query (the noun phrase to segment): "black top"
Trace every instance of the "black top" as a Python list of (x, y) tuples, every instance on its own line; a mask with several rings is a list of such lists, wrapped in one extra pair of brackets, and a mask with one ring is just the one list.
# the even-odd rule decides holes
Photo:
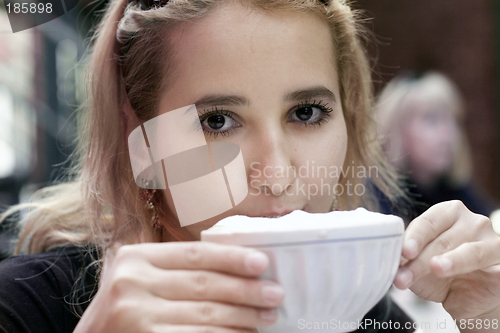
[[(0, 262), (0, 333), (30, 332), (35, 333), (46, 333), (72, 332), (97, 290), (97, 281), (94, 268), (90, 266), (92, 261), (91, 253), (97, 259), (95, 249), (91, 249), (76, 247), (61, 247), (51, 251), (30, 255), (22, 255), (10, 257)], [(386, 296), (364, 318), (357, 332), (413, 332), (411, 319), (404, 314), (400, 308)], [(86, 266), (90, 267), (82, 279), (78, 279), (82, 270)], [(381, 330), (372, 330), (382, 326)], [(391, 331), (390, 327), (399, 328)]]
[(428, 186), (424, 186), (420, 185), (410, 177), (406, 183), (411, 196), (422, 204), (414, 206), (414, 217), (418, 216), (431, 206), (440, 202), (452, 200), (459, 200), (463, 202), (466, 207), (474, 213), (490, 216), (493, 211), (498, 208), (498, 204), (483, 193), (470, 182), (462, 185), (454, 185), (447, 177), (441, 177)]
[[(0, 333), (30, 332), (35, 333), (42, 333), (73, 332), (79, 320), (77, 314), (81, 315), (88, 305), (90, 297), (94, 295), (97, 290), (97, 284), (95, 276), (95, 269), (90, 268), (84, 278), (77, 280), (82, 269), (92, 261), (88, 249), (75, 247), (61, 247), (51, 251), (30, 255), (12, 256), (0, 262)], [(72, 297), (74, 291), (76, 291), (76, 297)]]
[(437, 178), (430, 186), (424, 186), (420, 185), (410, 176), (405, 176), (402, 186), (405, 190), (408, 198), (398, 198), (396, 202), (392, 203), (382, 192), (375, 187), (373, 187), (380, 204), (382, 213), (396, 215), (402, 217), (407, 224), (427, 210), (430, 207), (440, 202), (452, 200), (461, 200), (467, 208), (475, 213), (490, 216), (495, 209), (500, 208), (499, 204), (480, 191), (477, 187), (470, 183), (455, 185), (446, 177)]

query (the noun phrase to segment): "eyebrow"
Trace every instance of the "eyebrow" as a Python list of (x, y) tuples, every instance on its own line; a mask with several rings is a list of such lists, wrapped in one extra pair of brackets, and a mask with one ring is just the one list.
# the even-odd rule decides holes
[[(195, 102), (196, 107), (202, 108), (216, 105), (235, 106), (249, 106), (250, 102), (248, 99), (242, 96), (234, 95), (210, 94), (202, 97)], [(336, 96), (332, 91), (323, 86), (318, 86), (310, 88), (296, 91), (286, 94), (284, 100), (288, 102), (303, 100), (307, 100), (313, 98), (328, 98), (336, 102)]]
[(336, 103), (336, 98), (334, 93), (330, 90), (323, 86), (318, 86), (311, 88), (292, 92), (286, 95), (285, 98), (286, 101), (292, 101), (307, 100), (313, 98), (327, 98), (332, 99)]
[(247, 106), (251, 103), (245, 97), (233, 95), (210, 94), (203, 96), (194, 103), (198, 109), (198, 107), (202, 108), (216, 105), (235, 106)]

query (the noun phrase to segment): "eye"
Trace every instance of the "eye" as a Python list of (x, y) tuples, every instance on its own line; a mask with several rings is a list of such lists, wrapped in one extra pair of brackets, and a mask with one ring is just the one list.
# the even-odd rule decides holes
[[(222, 115), (218, 114), (220, 115), (214, 115), (207, 117), (205, 121), (204, 122), (206, 126), (213, 130), (225, 130), (228, 128), (230, 128), (232, 123), (233, 123), (232, 119), (226, 116)], [(227, 117), (227, 122), (226, 120)]]
[(305, 125), (311, 125), (315, 124), (318, 125), (326, 120), (326, 119), (333, 110), (333, 109), (328, 107), (321, 102), (312, 101), (314, 102), (303, 103), (293, 109), (290, 115), (292, 122), (297, 122), (301, 123)]
[(229, 111), (225, 110), (219, 110), (215, 107), (213, 110), (205, 111), (200, 116), (200, 121), (202, 128), (205, 133), (214, 137), (221, 135), (228, 135), (230, 131), (235, 130), (233, 129), (242, 126), (234, 120), (233, 115)]
[(321, 110), (315, 107), (309, 106), (305, 106), (307, 107), (302, 107), (296, 110), (295, 110), (294, 114), (299, 120), (303, 121), (307, 121), (311, 122), (317, 120), (320, 116), (322, 112), (321, 111)]

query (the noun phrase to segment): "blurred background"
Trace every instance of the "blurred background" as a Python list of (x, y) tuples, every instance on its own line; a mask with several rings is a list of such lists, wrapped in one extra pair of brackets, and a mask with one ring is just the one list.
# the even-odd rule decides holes
[[(464, 98), (465, 110), (464, 127), (470, 143), (473, 182), (493, 200), (500, 201), (500, 176), (498, 172), (500, 160), (499, 112), (500, 92), (500, 2), (492, 0), (429, 0), (409, 1), (387, 0), (357, 0), (353, 6), (364, 11), (364, 25), (374, 33), (367, 47), (374, 64), (373, 78), (377, 93), (395, 76), (405, 70), (421, 73), (431, 70), (438, 70), (454, 81)], [(78, 64), (88, 46), (91, 28), (98, 22), (106, 1), (94, 2), (82, 0), (74, 9), (54, 20), (30, 29), (12, 33), (3, 0), (0, 0), (0, 203), (1, 207), (28, 200), (34, 191), (55, 181), (67, 164), (67, 157), (74, 147), (75, 114), (84, 94), (82, 66)], [(4, 253), (9, 249), (1, 246)]]
[[(500, 196), (500, 135), (500, 2), (493, 0), (430, 0), (408, 1), (386, 0), (357, 0), (354, 7), (364, 11), (366, 19), (364, 25), (373, 32), (371, 39), (375, 41), (367, 45), (374, 64), (372, 76), (377, 94), (393, 91), (392, 103), (398, 98), (407, 99), (406, 104), (399, 102), (400, 106), (415, 107), (416, 99), (431, 95), (438, 96), (439, 92), (422, 92), (425, 88), (415, 87), (417, 83), (403, 83), (395, 79), (410, 72), (417, 77), (436, 70), (453, 82), (457, 91), (450, 95), (460, 95), (463, 114), (457, 127), (462, 131), (470, 146), (465, 148), (470, 164), (470, 178), (460, 186), (438, 185), (416, 186), (416, 192), (423, 198), (429, 198), (429, 191), (445, 196), (465, 195), (475, 203), (477, 210), (492, 211), (485, 206), (498, 208)], [(459, 333), (450, 315), (445, 312), (441, 304), (424, 301), (408, 290), (402, 291), (392, 288), (391, 296), (416, 322), (433, 324), (420, 332), (429, 333)], [(391, 97), (382, 95), (385, 104), (379, 103), (377, 112), (390, 107)], [(498, 227), (499, 214), (496, 210), (490, 217)], [(436, 111), (426, 110), (427, 114), (434, 114), (433, 123), (439, 122)], [(413, 103), (408, 102), (408, 94), (413, 94)], [(387, 88), (389, 82), (399, 88)], [(403, 170), (412, 177), (412, 170)], [(422, 90), (417, 95), (413, 92), (418, 89)], [(411, 155), (411, 151), (406, 151), (407, 156)], [(406, 127), (408, 133), (412, 127)], [(396, 97), (398, 93), (404, 97)], [(419, 85), (423, 82), (420, 78)]]
[(372, 31), (377, 42), (369, 44), (369, 52), (376, 62), (373, 77), (377, 93), (396, 75), (404, 70), (411, 70), (418, 74), (431, 70), (437, 70), (448, 76), (457, 85), (465, 100), (465, 128), (471, 147), (473, 181), (489, 195), (497, 200), (500, 199), (500, 177), (499, 173), (500, 139), (499, 135), (500, 121), (499, 113), (500, 91), (499, 65), (500, 61), (500, 2), (493, 0), (439, 0), (400, 1), (392, 0), (357, 0), (355, 7), (364, 10), (367, 18), (366, 27)]
[[(0, 211), (13, 204), (27, 201), (35, 191), (56, 181), (65, 167), (68, 167), (67, 158), (74, 148), (74, 137), (76, 126), (75, 112), (83, 100), (84, 86), (83, 66), (78, 63), (82, 58), (89, 43), (90, 31), (102, 14), (106, 2), (80, 1), (75, 8), (49, 22), (13, 34), (6, 10), (7, 1), (0, 0)], [(11, 230), (11, 223), (1, 223), (0, 228), (0, 259), (8, 255), (12, 250), (12, 241), (15, 237), (16, 230)]]

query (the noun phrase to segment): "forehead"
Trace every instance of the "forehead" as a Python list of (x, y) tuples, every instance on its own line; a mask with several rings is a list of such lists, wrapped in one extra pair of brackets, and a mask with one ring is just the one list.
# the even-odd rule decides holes
[(258, 92), (260, 87), (275, 85), (282, 86), (284, 82), (300, 85), (315, 85), (322, 84), (331, 89), (338, 90), (332, 39), (326, 21), (315, 14), (288, 10), (269, 11), (258, 8), (250, 8), (234, 3), (223, 5), (202, 18), (180, 24), (174, 31), (169, 34), (170, 45), (173, 49), (173, 64), (174, 84), (169, 86), (175, 91), (177, 86), (191, 89), (193, 94), (202, 93), (201, 90), (237, 87), (243, 89), (248, 88)]

